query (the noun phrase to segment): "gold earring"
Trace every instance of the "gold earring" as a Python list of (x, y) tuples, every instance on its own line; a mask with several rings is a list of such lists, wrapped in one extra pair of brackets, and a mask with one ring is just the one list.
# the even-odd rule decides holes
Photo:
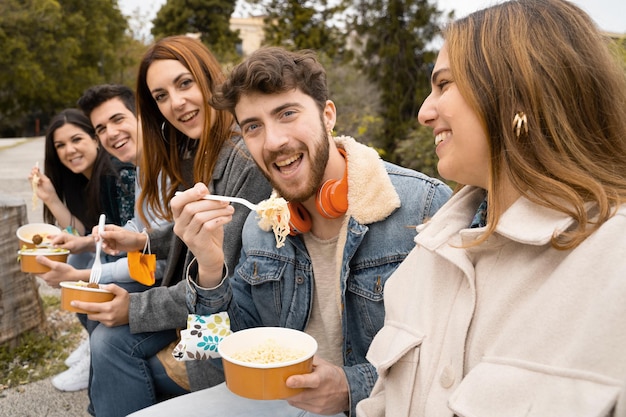
[(527, 117), (524, 112), (519, 112), (514, 116), (513, 123), (513, 127), (515, 130), (516, 137), (519, 138), (522, 130), (523, 128), (524, 133), (528, 135), (528, 126)]

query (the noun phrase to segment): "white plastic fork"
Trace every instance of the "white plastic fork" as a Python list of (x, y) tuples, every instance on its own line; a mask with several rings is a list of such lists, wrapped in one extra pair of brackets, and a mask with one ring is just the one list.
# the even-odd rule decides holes
[[(92, 283), (98, 284), (102, 273), (101, 259), (100, 258), (102, 242), (101, 236), (96, 245), (96, 249), (94, 262), (91, 268), (91, 270), (89, 282)], [(104, 231), (105, 219), (105, 214), (101, 214), (99, 218), (98, 229), (99, 236)]]
[[(256, 211), (258, 210), (259, 206), (243, 198), (217, 195), (213, 195), (209, 194), (204, 196), (204, 199), (211, 200), (232, 202), (241, 204), (247, 207), (251, 210)], [(175, 195), (181, 194), (181, 191), (175, 193)]]

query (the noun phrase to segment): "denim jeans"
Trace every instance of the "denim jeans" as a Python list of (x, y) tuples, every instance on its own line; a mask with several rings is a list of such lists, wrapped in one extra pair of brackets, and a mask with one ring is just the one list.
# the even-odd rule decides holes
[[(158, 404), (132, 414), (130, 417), (169, 417), (173, 416), (180, 417), (221, 417), (225, 416), (232, 417), (242, 416), (257, 417), (316, 417), (321, 416), (290, 406), (285, 400), (274, 400), (268, 401), (252, 400), (235, 395), (227, 388), (227, 384), (223, 383), (214, 387), (190, 393)], [(344, 412), (330, 417), (345, 417)]]
[(163, 396), (179, 395), (187, 392), (172, 382), (162, 368), (159, 361), (154, 358), (157, 353), (177, 338), (176, 330), (132, 334), (127, 326), (107, 327), (99, 324), (90, 336), (92, 376), (89, 392), (91, 402), (89, 411), (99, 417), (120, 417), (154, 404)]

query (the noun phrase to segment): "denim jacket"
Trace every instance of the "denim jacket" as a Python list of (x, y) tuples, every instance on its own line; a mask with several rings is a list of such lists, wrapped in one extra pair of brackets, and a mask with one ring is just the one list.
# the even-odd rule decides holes
[[(387, 279), (414, 247), (415, 227), (433, 215), (449, 198), (451, 191), (444, 183), (420, 173), (381, 161), (374, 150), (346, 137), (336, 139), (339, 146), (346, 150), (348, 163), (348, 192), (349, 208), (338, 241), (338, 264), (342, 306), (343, 348), (344, 368), (350, 388), (351, 411), (353, 415), (357, 402), (368, 396), (377, 378), (376, 370), (365, 358), (370, 343), (384, 322), (383, 288)], [(243, 245), (239, 263), (234, 272), (222, 285), (210, 290), (199, 288), (189, 274), (187, 300), (190, 311), (199, 314), (210, 314), (225, 310), (229, 313), (232, 331), (259, 326), (277, 326), (304, 330), (308, 322), (313, 300), (314, 279), (312, 263), (302, 238), (298, 236), (288, 236), (285, 246), (277, 249), (273, 233), (260, 230), (256, 215), (252, 212), (245, 223), (242, 237)]]

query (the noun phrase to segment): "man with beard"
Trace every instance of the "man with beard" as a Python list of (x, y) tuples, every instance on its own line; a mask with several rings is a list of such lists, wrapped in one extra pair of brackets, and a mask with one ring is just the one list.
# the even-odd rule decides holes
[(233, 112), (250, 153), (277, 193), (289, 202), (292, 227), (284, 246), (278, 247), (273, 233), (259, 228), (257, 214), (251, 212), (243, 229), (241, 258), (234, 272), (225, 268), (222, 248), (223, 228), (236, 208), (224, 203), (202, 199), (209, 191), (201, 183), (171, 200), (175, 223), (174, 231), (189, 247), (197, 259), (187, 271), (188, 290), (187, 299), (189, 312), (204, 315), (227, 311), (233, 331), (254, 327), (277, 326), (301, 330), (313, 336), (319, 344), (312, 373), (292, 376), (285, 381), (289, 388), (305, 388), (302, 392), (283, 401), (260, 401), (241, 398), (229, 392), (224, 384), (169, 400), (133, 414), (138, 416), (199, 415), (302, 416), (354, 414), (356, 404), (369, 394), (377, 378), (376, 371), (365, 358), (369, 345), (384, 321), (383, 290), (385, 282), (414, 246), (415, 226), (425, 222), (449, 197), (452, 191), (440, 181), (381, 160), (376, 151), (348, 137), (332, 137), (337, 111), (328, 94), (325, 71), (311, 51), (293, 53), (280, 48), (263, 48), (235, 68), (213, 98), (212, 106)]

